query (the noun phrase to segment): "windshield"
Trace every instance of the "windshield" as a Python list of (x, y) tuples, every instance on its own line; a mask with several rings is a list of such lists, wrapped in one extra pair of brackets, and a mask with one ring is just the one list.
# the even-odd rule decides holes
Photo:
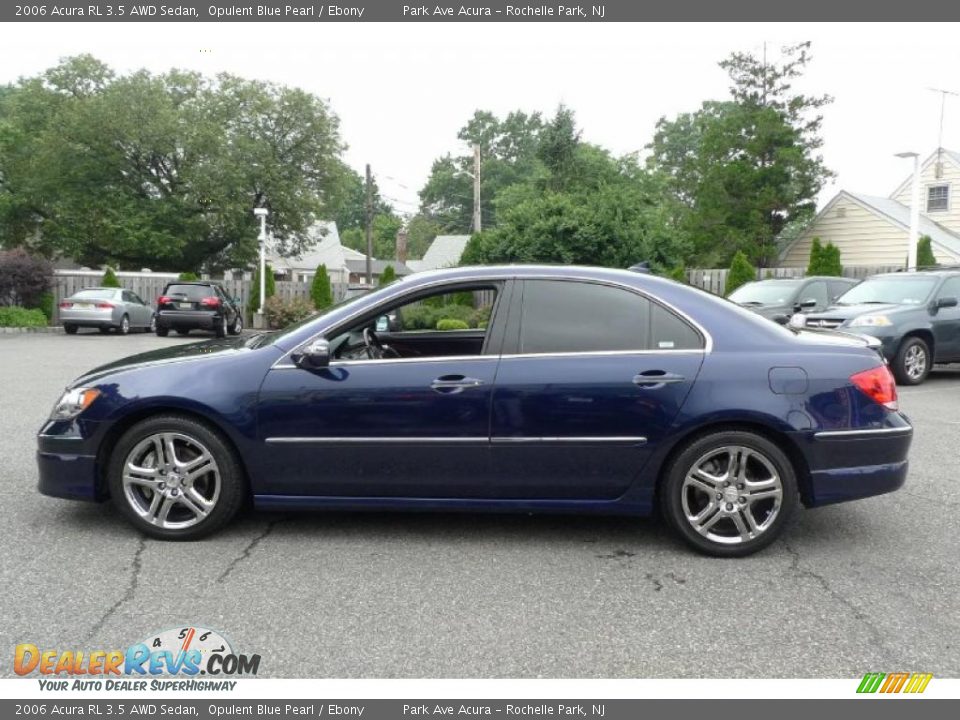
[(729, 296), (730, 300), (740, 304), (783, 305), (789, 302), (802, 281), (784, 281), (776, 280), (774, 281), (763, 281), (746, 284), (737, 289)]
[(118, 291), (109, 289), (86, 289), (76, 292), (72, 297), (73, 299), (94, 300), (108, 300), (114, 298)]
[(881, 277), (869, 279), (854, 287), (839, 298), (835, 304), (839, 305), (872, 304), (921, 304), (929, 297), (937, 282), (936, 278), (928, 277)]

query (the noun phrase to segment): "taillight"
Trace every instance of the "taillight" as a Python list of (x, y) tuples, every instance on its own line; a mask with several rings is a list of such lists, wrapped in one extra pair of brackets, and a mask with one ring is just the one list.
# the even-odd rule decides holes
[(59, 308), (64, 309), (68, 309), (72, 307), (74, 303), (64, 301), (59, 303)]
[(215, 308), (220, 308), (220, 302), (219, 298), (215, 297), (206, 297), (202, 298), (200, 302), (202, 306), (206, 307)]
[(170, 298), (166, 296), (159, 296), (157, 300), (158, 307), (160, 305), (167, 304), (172, 302)]
[(101, 302), (96, 304), (95, 307), (102, 310), (105, 309), (112, 309), (115, 307), (113, 304), (105, 302)]
[(859, 389), (877, 403), (891, 410), (898, 410), (898, 405), (896, 385), (893, 375), (885, 364), (871, 369), (857, 373), (850, 377), (850, 381)]

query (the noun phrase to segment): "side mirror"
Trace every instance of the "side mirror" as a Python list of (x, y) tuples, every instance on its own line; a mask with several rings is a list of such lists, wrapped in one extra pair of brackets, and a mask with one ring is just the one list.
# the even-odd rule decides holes
[(805, 309), (808, 310), (816, 308), (818, 304), (816, 298), (808, 298), (801, 301), (794, 306), (798, 312)]
[(321, 338), (313, 341), (308, 345), (304, 347), (302, 352), (297, 354), (294, 359), (297, 366), (306, 369), (321, 369), (329, 366), (330, 362), (330, 348), (328, 340)]
[(937, 299), (936, 304), (937, 309), (941, 308), (954, 307), (958, 305), (958, 297), (942, 297)]
[(783, 314), (779, 314), (772, 317), (772, 320), (778, 324), (783, 325), (787, 325), (790, 319), (790, 316)]

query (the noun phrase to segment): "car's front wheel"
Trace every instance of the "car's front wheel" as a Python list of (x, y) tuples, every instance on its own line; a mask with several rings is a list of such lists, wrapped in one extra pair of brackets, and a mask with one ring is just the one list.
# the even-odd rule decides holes
[(903, 385), (918, 385), (926, 379), (932, 367), (932, 354), (928, 345), (922, 338), (913, 336), (905, 339), (901, 344), (893, 363), (893, 369), (897, 382)]
[(190, 540), (205, 536), (219, 529), (233, 517), (242, 505), (246, 493), (243, 470), (234, 452), (220, 434), (193, 418), (179, 415), (161, 415), (138, 422), (123, 435), (113, 450), (109, 463), (109, 482), (112, 499), (122, 514), (143, 533), (159, 539)]
[(686, 542), (701, 552), (720, 557), (738, 557), (751, 554), (767, 546), (777, 538), (798, 506), (798, 494), (795, 473), (789, 458), (770, 440), (751, 432), (730, 430), (717, 432), (696, 439), (683, 448), (667, 468), (660, 494), (661, 508), (668, 522)]

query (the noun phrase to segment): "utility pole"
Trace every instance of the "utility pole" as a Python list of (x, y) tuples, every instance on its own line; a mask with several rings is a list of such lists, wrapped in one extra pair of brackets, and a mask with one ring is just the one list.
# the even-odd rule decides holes
[(476, 142), (473, 146), (474, 159), (473, 178), (473, 233), (480, 233), (482, 229), (482, 218), (481, 207), (480, 184), (481, 179), (480, 172), (480, 145)]
[(373, 283), (372, 274), (372, 257), (373, 249), (372, 234), (373, 212), (372, 177), (370, 164), (366, 164), (366, 246), (367, 250), (366, 255), (366, 284), (371, 287)]

